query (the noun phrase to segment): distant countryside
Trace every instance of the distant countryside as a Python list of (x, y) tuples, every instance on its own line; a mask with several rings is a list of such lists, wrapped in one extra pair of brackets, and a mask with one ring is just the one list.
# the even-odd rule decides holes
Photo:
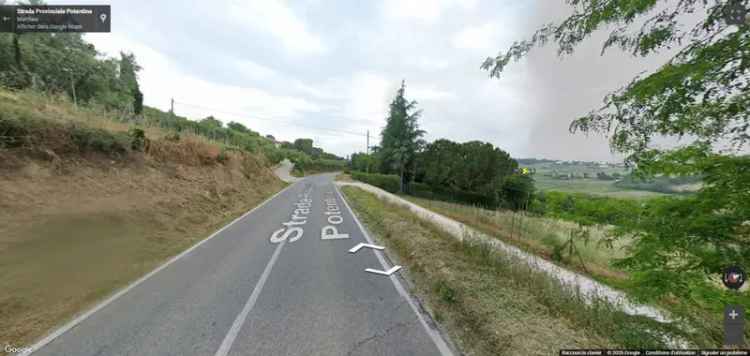
[(631, 170), (622, 163), (581, 161), (569, 161), (531, 158), (529, 159), (517, 159), (521, 167), (528, 168), (534, 177), (536, 188), (542, 191), (557, 191), (575, 193), (584, 193), (625, 198), (632, 198), (639, 199), (658, 196), (693, 193), (701, 187), (700, 179), (695, 177), (664, 177), (640, 178), (632, 175)]

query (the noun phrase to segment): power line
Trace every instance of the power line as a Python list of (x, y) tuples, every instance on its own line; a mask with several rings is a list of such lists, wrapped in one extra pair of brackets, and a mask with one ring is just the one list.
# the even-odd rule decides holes
[(356, 132), (338, 129), (326, 128), (302, 125), (300, 124), (268, 117), (262, 117), (257, 115), (230, 111), (223, 109), (214, 108), (200, 105), (174, 101), (174, 103), (186, 106), (230, 115), (260, 120), (269, 121), (279, 124), (283, 124), (317, 130), (323, 131), (327, 131), (363, 137), (367, 137), (367, 134)]

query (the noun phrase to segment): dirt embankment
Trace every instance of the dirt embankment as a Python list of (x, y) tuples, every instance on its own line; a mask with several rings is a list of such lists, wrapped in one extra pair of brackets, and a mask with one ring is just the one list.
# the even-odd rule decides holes
[(0, 110), (0, 134), (6, 141), (0, 143), (0, 291), (0, 345), (23, 347), (117, 289), (124, 286), (261, 202), (285, 185), (272, 174), (264, 157), (226, 149), (197, 137), (179, 137), (173, 134), (148, 131), (144, 137), (123, 124), (120, 131), (98, 129), (76, 122), (45, 121), (36, 115)]

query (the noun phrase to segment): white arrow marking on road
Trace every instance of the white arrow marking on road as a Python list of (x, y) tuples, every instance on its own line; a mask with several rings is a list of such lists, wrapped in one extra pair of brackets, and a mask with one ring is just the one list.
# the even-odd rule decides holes
[(359, 244), (349, 250), (349, 253), (355, 253), (362, 248), (365, 247), (379, 250), (383, 250), (384, 248), (383, 246), (379, 246), (371, 244), (361, 243), (359, 243)]
[(401, 269), (401, 265), (397, 265), (386, 271), (384, 271), (368, 268), (364, 271), (368, 272), (388, 276)]

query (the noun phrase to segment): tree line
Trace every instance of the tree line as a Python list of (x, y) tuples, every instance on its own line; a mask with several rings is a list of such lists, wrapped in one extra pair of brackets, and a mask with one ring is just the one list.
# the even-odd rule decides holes
[(51, 93), (64, 93), (77, 105), (99, 105), (108, 110), (114, 110), (128, 114), (140, 115), (143, 109), (143, 96), (137, 80), (137, 74), (141, 68), (137, 63), (134, 55), (129, 53), (121, 53), (119, 58), (100, 59), (94, 46), (84, 41), (80, 33), (1, 33), (0, 38), (0, 86), (16, 89), (31, 89), (37, 91)]
[[(380, 145), (372, 148), (372, 153), (356, 153), (351, 156), (350, 168), (357, 172), (355, 178), (359, 178), (396, 192), (441, 199), (458, 201), (490, 207), (504, 206), (515, 209), (526, 208), (531, 200), (534, 188), (532, 176), (521, 174), (518, 170), (518, 163), (506, 152), (490, 143), (477, 141), (458, 143), (444, 138), (428, 143), (423, 138), (426, 132), (419, 127), (418, 121), (422, 113), (417, 107), (417, 102), (406, 98), (406, 85), (403, 81), (390, 105), (385, 127), (382, 131)], [(368, 177), (363, 173), (378, 174)]]

